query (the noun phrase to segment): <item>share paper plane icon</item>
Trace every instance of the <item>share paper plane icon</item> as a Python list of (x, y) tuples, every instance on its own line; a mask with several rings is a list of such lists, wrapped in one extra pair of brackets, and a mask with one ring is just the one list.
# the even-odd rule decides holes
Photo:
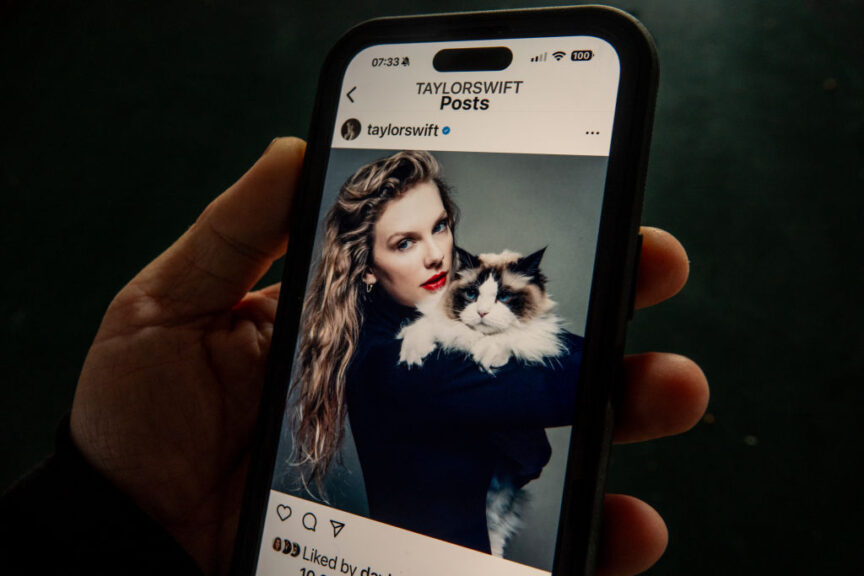
[(334, 520), (331, 519), (330, 522), (333, 529), (333, 532), (334, 538), (338, 536), (342, 529), (344, 528), (345, 524), (341, 522)]

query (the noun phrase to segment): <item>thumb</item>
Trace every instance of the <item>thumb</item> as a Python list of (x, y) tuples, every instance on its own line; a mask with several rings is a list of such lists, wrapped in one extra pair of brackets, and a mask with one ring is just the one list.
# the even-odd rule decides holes
[(170, 306), (155, 306), (157, 311), (170, 313), (172, 318), (186, 318), (214, 313), (235, 306), (270, 267), (273, 261), (285, 253), (289, 235), (289, 219), (305, 150), (305, 142), (295, 138), (281, 138), (273, 141), (259, 160), (233, 185), (212, 202), (193, 225), (167, 250), (141, 271), (126, 288), (145, 295), (157, 304), (170, 302)]

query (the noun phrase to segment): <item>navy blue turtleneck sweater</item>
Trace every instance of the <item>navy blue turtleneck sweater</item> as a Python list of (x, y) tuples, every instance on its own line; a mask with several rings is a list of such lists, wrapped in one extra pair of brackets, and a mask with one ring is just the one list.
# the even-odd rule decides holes
[(486, 496), (492, 476), (504, 470), (519, 486), (538, 476), (549, 458), (550, 451), (544, 428), (571, 424), (575, 408), (576, 382), (581, 358), (582, 338), (566, 334), (567, 352), (549, 366), (528, 365), (512, 359), (492, 375), (484, 372), (470, 359), (461, 354), (433, 352), (420, 367), (408, 368), (398, 362), (401, 341), (394, 338), (401, 326), (417, 317), (416, 310), (397, 304), (380, 290), (366, 306), (364, 324), (347, 379), (348, 413), (365, 480), (369, 510), (373, 519), (488, 553), (489, 547), (485, 508)]

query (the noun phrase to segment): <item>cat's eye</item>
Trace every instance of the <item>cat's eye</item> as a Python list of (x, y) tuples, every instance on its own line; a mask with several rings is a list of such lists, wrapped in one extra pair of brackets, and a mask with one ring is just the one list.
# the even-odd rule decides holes
[(502, 292), (498, 294), (497, 300), (505, 303), (511, 299), (512, 294), (508, 292)]
[(467, 300), (472, 301), (476, 300), (479, 294), (479, 292), (474, 288), (470, 288), (465, 291), (465, 296)]

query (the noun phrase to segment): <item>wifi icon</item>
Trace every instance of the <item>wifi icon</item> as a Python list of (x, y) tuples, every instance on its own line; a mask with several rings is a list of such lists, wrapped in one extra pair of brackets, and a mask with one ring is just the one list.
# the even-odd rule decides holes
[(556, 61), (559, 61), (567, 54), (563, 51), (557, 51), (552, 53), (552, 55)]

